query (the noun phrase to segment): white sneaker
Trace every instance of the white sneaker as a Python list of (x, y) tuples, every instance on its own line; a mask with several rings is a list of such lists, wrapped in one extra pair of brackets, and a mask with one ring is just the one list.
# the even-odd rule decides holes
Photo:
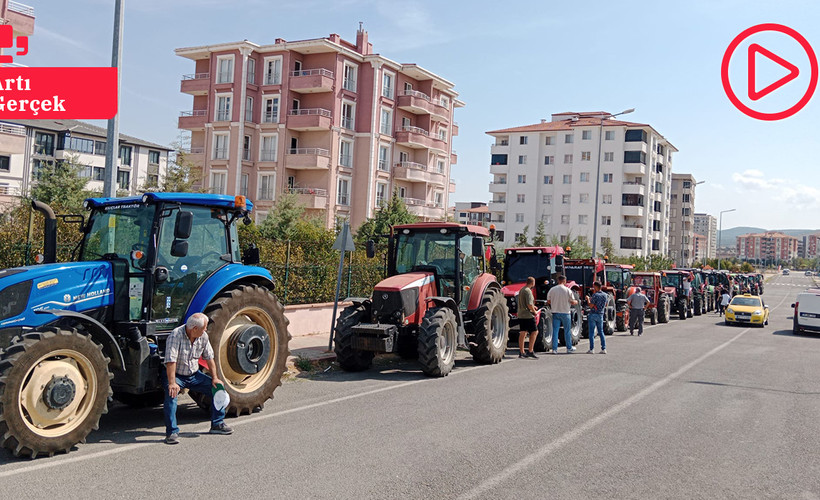
[(600, 352), (600, 354), (607, 354), (607, 353), (606, 349), (602, 349)]
[(577, 349), (574, 347), (570, 348), (567, 348), (567, 353), (574, 353)]
[(591, 349), (587, 351), (587, 354), (594, 354), (594, 349)]

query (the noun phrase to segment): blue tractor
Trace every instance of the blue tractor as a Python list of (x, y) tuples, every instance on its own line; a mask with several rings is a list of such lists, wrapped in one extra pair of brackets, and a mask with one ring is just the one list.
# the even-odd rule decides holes
[[(49, 206), (34, 200), (33, 207), (45, 216), (44, 250), (41, 265), (0, 270), (0, 443), (16, 456), (52, 455), (56, 452), (67, 452), (97, 427), (111, 397), (134, 406), (157, 405), (164, 399), (159, 376), (168, 334), (195, 312), (205, 312), (211, 319), (208, 332), (219, 376), (232, 400), (227, 412), (238, 415), (260, 409), (280, 384), (286, 365), (289, 338), (284, 308), (273, 293), (273, 276), (265, 269), (251, 265), (259, 262), (258, 250), (252, 249), (240, 255), (236, 222), (248, 222), (252, 204), (243, 197), (184, 193), (148, 193), (141, 196), (124, 198), (91, 198), (84, 202), (91, 215), (83, 221), (76, 262), (56, 263), (56, 217)], [(211, 403), (203, 396), (196, 401), (203, 406)]]

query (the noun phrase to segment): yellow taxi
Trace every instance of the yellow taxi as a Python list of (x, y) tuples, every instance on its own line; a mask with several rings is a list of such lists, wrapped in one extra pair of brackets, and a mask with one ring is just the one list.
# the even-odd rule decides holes
[(762, 327), (768, 323), (769, 313), (769, 308), (763, 302), (760, 296), (747, 294), (737, 295), (732, 299), (725, 312), (725, 325), (742, 324), (748, 324)]

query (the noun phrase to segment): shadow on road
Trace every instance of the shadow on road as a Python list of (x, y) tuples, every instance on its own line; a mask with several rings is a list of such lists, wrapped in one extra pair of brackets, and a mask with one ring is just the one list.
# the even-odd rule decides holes
[(778, 330), (771, 333), (774, 335), (783, 336), (797, 338), (816, 339), (820, 339), (820, 334), (809, 332), (803, 332), (798, 335), (794, 334), (792, 329), (787, 329), (783, 330)]

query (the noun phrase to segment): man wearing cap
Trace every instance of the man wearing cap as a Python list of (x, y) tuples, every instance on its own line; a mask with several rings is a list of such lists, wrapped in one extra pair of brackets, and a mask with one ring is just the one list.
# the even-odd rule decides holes
[[(214, 357), (214, 352), (209, 342), (206, 329), (209, 319), (204, 313), (194, 313), (188, 319), (185, 324), (174, 329), (167, 339), (165, 349), (165, 370), (161, 370), (163, 386), (165, 391), (164, 416), (166, 427), (165, 444), (178, 444), (179, 432), (176, 418), (177, 398), (181, 388), (187, 388), (192, 391), (209, 395), (211, 388), (223, 383), (218, 379)], [(234, 431), (224, 423), (225, 410), (216, 408), (211, 403), (211, 426), (210, 433), (227, 435)], [(212, 377), (199, 371), (199, 361), (200, 357), (206, 361)]]

